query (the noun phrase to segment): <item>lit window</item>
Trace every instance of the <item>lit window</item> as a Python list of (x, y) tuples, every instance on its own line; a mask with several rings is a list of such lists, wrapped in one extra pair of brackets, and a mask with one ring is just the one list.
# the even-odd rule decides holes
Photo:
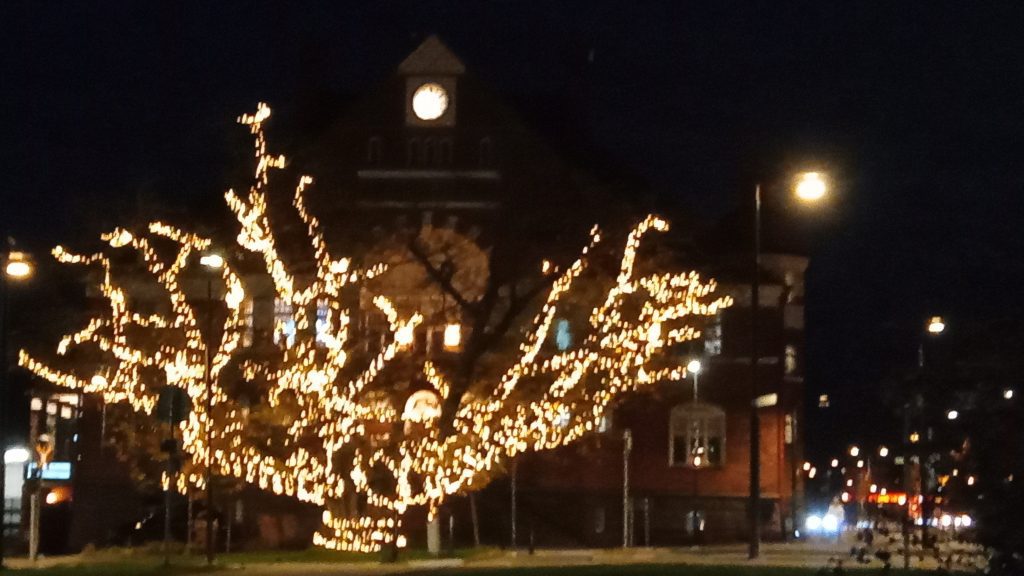
[(797, 369), (797, 355), (796, 348), (791, 345), (786, 345), (784, 351), (785, 354), (784, 365), (785, 374), (790, 375), (794, 374)]
[(275, 304), (274, 343), (290, 348), (294, 345), (296, 336), (296, 325), (292, 305), (280, 299), (275, 299)]
[(252, 346), (254, 333), (253, 300), (247, 298), (242, 302), (241, 309), (241, 318), (243, 326), (242, 335), (242, 347), (248, 347)]
[(722, 330), (721, 315), (716, 315), (708, 326), (704, 329), (704, 352), (706, 356), (716, 356), (722, 354)]
[(317, 304), (315, 327), (316, 333), (315, 337), (317, 345), (325, 345), (325, 337), (329, 334), (330, 326), (328, 321), (329, 311), (329, 303), (325, 300), (319, 300)]
[(670, 413), (669, 465), (693, 467), (719, 466), (724, 463), (725, 438), (726, 428), (725, 412), (717, 406), (696, 402), (675, 406)]
[(570, 322), (566, 319), (559, 319), (556, 324), (555, 337), (556, 348), (557, 347), (559, 351), (564, 351), (570, 348), (572, 344), (572, 335)]

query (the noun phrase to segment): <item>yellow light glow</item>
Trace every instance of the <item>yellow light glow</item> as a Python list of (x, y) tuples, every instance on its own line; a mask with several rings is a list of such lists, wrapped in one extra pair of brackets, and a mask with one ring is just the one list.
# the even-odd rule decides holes
[(443, 336), (443, 343), (444, 347), (451, 350), (459, 347), (461, 343), (461, 325), (456, 323), (446, 325)]
[(799, 175), (795, 187), (795, 194), (801, 200), (807, 202), (813, 202), (821, 199), (827, 194), (827, 185), (822, 174), (818, 172), (806, 172)]
[(855, 446), (852, 446), (849, 451), (850, 456), (855, 457), (859, 455), (860, 451), (859, 447)]
[(889, 449), (885, 446), (881, 446), (878, 452), (879, 456), (883, 458), (887, 457), (889, 453)]
[(220, 269), (224, 267), (225, 262), (222, 256), (218, 254), (208, 254), (201, 256), (200, 261), (201, 265), (211, 269)]
[(702, 365), (699, 359), (693, 359), (688, 362), (687, 367), (687, 371), (692, 374), (696, 375), (700, 373), (702, 369)]
[(912, 432), (909, 437), (910, 442), (913, 443), (918, 443), (920, 439), (920, 436), (918, 432)]
[(5, 271), (8, 276), (19, 279), (29, 277), (33, 271), (33, 267), (27, 256), (22, 252), (13, 251), (9, 253), (7, 260)]
[(946, 325), (942, 317), (938, 316), (934, 316), (929, 319), (927, 326), (927, 331), (931, 334), (938, 334), (942, 333), (946, 329)]
[[(684, 379), (686, 368), (672, 364), (664, 349), (699, 338), (694, 317), (713, 316), (732, 303), (732, 298), (714, 296), (717, 285), (694, 272), (637, 274), (635, 261), (644, 236), (668, 230), (668, 222), (649, 215), (630, 232), (621, 253), (617, 277), (602, 288), (571, 350), (553, 352), (544, 344), (589, 265), (588, 256), (603, 239), (596, 226), (578, 258), (567, 267), (540, 266), (554, 276), (546, 293), (539, 296), (539, 311), (523, 331), (518, 354), (458, 400), (447, 435), (435, 423), (452, 386), (442, 367), (421, 358), (412, 349), (423, 313), (402, 309), (384, 295), (370, 293), (365, 282), (385, 272), (383, 264), (356, 270), (352, 259), (332, 257), (319, 222), (306, 208), (305, 193), (313, 178), (299, 176), (292, 203), (302, 223), (314, 258), (309, 275), (297, 276), (282, 257), (285, 252), (269, 223), (269, 171), (285, 167), (286, 158), (269, 154), (262, 126), (271, 110), (261, 103), (255, 113), (238, 118), (254, 136), (255, 177), (247, 193), (225, 192), (226, 203), (238, 221), (237, 247), (260, 259), (270, 289), (295, 330), (295, 343), (259, 359), (240, 353), (247, 328), (245, 283), (230, 263), (220, 259), (218, 293), (223, 295), (222, 329), (210, 335), (199, 327), (203, 318), (180, 279), (191, 258), (208, 250), (212, 241), (156, 221), (137, 234), (119, 228), (103, 236), (107, 251), (83, 256), (58, 246), (52, 253), (61, 262), (95, 267), (106, 309), (58, 344), (58, 357), (67, 356), (72, 347), (87, 347), (104, 360), (82, 374), (41, 362), (22, 349), (19, 364), (54, 385), (130, 406), (135, 413), (152, 414), (163, 385), (184, 388), (192, 404), (187, 419), (179, 425), (184, 461), (175, 489), (204, 489), (206, 470), (322, 508), (322, 524), (312, 542), (324, 548), (368, 552), (392, 543), (403, 545), (402, 518), (412, 507), (422, 507), (432, 516), (449, 496), (481, 488), (517, 454), (563, 447), (600, 428), (617, 396), (664, 381)], [(161, 314), (132, 311), (131, 284), (120, 284), (108, 252), (132, 250), (168, 296), (170, 305)], [(264, 441), (246, 436), (247, 422), (228, 386), (248, 385), (263, 392), (256, 400), (283, 416), (283, 444), (271, 454)], [(402, 402), (388, 372), (398, 361), (413, 362), (433, 389), (416, 391)], [(373, 314), (388, 326), (380, 340), (361, 342), (356, 319)], [(445, 328), (445, 346), (462, 336), (457, 323)], [(352, 493), (366, 504), (360, 516), (351, 513)], [(177, 246), (176, 254), (154, 249), (152, 240)], [(353, 286), (362, 292), (357, 305), (347, 295)], [(207, 352), (211, 358), (208, 382), (205, 371)], [(365, 359), (350, 352), (367, 349)]]

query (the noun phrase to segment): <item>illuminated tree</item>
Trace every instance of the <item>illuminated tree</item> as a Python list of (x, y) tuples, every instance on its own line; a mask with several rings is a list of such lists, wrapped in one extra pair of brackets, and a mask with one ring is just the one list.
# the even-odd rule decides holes
[[(323, 524), (313, 543), (329, 548), (370, 551), (392, 542), (402, 546), (401, 518), (410, 507), (425, 506), (432, 515), (448, 496), (483, 487), (492, 469), (520, 453), (554, 448), (571, 443), (598, 426), (614, 396), (664, 380), (685, 378), (685, 368), (673, 364), (666, 348), (699, 336), (698, 320), (730, 304), (729, 297), (713, 297), (715, 282), (702, 282), (695, 272), (640, 275), (635, 270), (638, 247), (647, 233), (668, 230), (667, 222), (649, 215), (628, 234), (615, 277), (598, 293), (572, 346), (562, 351), (551, 345), (553, 323), (593, 273), (590, 260), (603, 239), (596, 227), (576, 260), (561, 269), (547, 261), (535, 263), (540, 278), (535, 317), (519, 330), (503, 330), (502, 336), (516, 340), (515, 354), (500, 368), (477, 372), (473, 380), (454, 380), (443, 365), (413, 357), (409, 350), (424, 319), (420, 311), (402, 309), (384, 294), (373, 294), (374, 280), (387, 270), (384, 263), (358, 268), (351, 259), (331, 255), (319, 222), (307, 210), (303, 194), (313, 179), (300, 176), (292, 202), (304, 226), (314, 265), (311, 274), (294, 273), (281, 255), (292, 252), (272, 230), (268, 210), (269, 174), (285, 165), (284, 157), (267, 154), (263, 126), (271, 111), (262, 103), (255, 114), (238, 118), (255, 135), (255, 181), (246, 195), (228, 191), (225, 197), (240, 226), (236, 243), (261, 263), (260, 280), (269, 279), (278, 302), (283, 302), (297, 337), (262, 357), (245, 352), (247, 290), (258, 280), (233, 258), (218, 271), (216, 292), (223, 302), (215, 331), (204, 326), (212, 311), (203, 311), (195, 289), (188, 289), (198, 255), (209, 249), (212, 241), (156, 221), (142, 234), (119, 228), (102, 237), (110, 249), (82, 256), (59, 246), (53, 252), (59, 261), (94, 266), (101, 272), (100, 291), (110, 308), (58, 344), (58, 357), (75, 348), (89, 348), (104, 358), (88, 371), (59, 358), (47, 364), (22, 351), (19, 362), (37, 375), (59, 386), (102, 396), (105, 402), (129, 405), (136, 413), (153, 414), (161, 388), (174, 385), (188, 392), (192, 411), (179, 428), (188, 462), (176, 488), (204, 488), (205, 469), (323, 508)], [(118, 279), (113, 252), (135, 251), (166, 299), (166, 306), (145, 314), (137, 310), (129, 291), (139, 281)], [(369, 338), (354, 322), (370, 308), (388, 326), (381, 339)], [(394, 382), (409, 375), (410, 366), (430, 390), (396, 392)], [(497, 297), (484, 292), (460, 291), (462, 299)], [(241, 390), (250, 402), (239, 402)]]

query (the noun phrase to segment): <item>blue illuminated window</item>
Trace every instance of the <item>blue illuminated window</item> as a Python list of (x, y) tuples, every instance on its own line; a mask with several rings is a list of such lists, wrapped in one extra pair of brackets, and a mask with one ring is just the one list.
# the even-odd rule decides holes
[(555, 338), (556, 345), (559, 351), (564, 351), (569, 349), (572, 344), (572, 336), (570, 324), (567, 319), (558, 319), (556, 323)]

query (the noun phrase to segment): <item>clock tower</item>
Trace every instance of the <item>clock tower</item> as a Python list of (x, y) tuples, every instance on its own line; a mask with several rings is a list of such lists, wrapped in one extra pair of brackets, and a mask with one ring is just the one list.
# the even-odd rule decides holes
[(401, 63), (398, 69), (399, 74), (405, 79), (405, 124), (411, 127), (453, 127), (456, 123), (458, 78), (465, 72), (465, 66), (440, 40), (437, 36), (431, 36)]

